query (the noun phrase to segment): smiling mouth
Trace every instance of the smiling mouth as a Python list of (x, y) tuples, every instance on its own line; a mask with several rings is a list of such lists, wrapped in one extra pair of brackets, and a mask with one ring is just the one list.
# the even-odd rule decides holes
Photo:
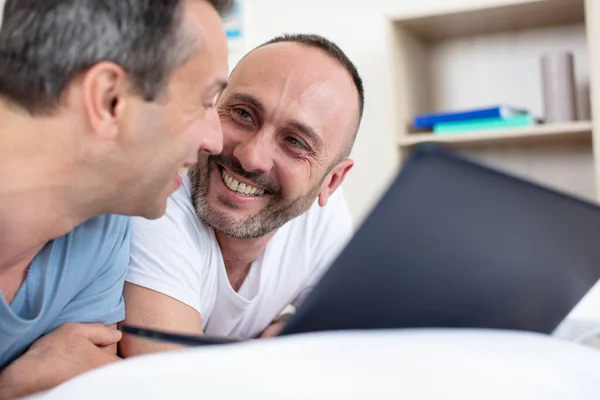
[(258, 188), (246, 183), (240, 182), (234, 178), (223, 168), (221, 168), (221, 177), (224, 184), (232, 191), (245, 196), (252, 197), (256, 197), (264, 195), (267, 192), (263, 189)]

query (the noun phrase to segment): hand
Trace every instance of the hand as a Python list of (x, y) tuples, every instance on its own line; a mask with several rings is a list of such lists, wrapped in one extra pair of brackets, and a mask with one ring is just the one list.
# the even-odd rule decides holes
[(111, 363), (120, 359), (115, 355), (103, 350), (115, 345), (121, 338), (121, 332), (100, 324), (89, 324), (65, 323), (51, 333), (39, 339), (29, 349), (26, 353), (8, 366), (0, 375), (0, 399), (7, 399), (26, 396), (39, 391), (47, 390), (63, 382), (89, 370)]
[(296, 308), (290, 304), (283, 309), (280, 313), (262, 333), (259, 337), (260, 339), (267, 338), (271, 338), (279, 335), (279, 333), (283, 330), (286, 321), (296, 313)]
[(259, 338), (261, 339), (270, 338), (277, 336), (283, 329), (285, 325), (286, 324), (282, 321), (280, 322), (274, 322), (269, 325), (262, 333)]

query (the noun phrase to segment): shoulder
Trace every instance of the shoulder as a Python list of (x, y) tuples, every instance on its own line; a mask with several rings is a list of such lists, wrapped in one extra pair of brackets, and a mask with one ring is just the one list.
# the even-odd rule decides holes
[(184, 192), (184, 186), (170, 196), (165, 214), (158, 219), (150, 220), (139, 217), (132, 217), (131, 255), (126, 281), (165, 294), (190, 306), (202, 314), (205, 310), (203, 299), (206, 295), (205, 286), (207, 282), (213, 282), (214, 268), (218, 253), (218, 244), (211, 229), (199, 220), (193, 207), (190, 194)]
[(98, 261), (107, 261), (117, 253), (124, 249), (129, 249), (130, 229), (130, 218), (125, 216), (117, 215), (103, 215), (91, 219), (79, 225), (65, 237), (66, 244), (69, 249), (70, 256)]
[(56, 278), (61, 277), (76, 287), (83, 285), (82, 288), (100, 282), (114, 282), (124, 277), (127, 270), (130, 251), (130, 218), (118, 215), (103, 215), (91, 219), (79, 225), (65, 236), (55, 239), (38, 256), (38, 263), (54, 266), (44, 269), (56, 273)]
[(330, 196), (328, 203), (322, 208), (317, 201), (304, 214), (289, 222), (280, 239), (285, 241), (286, 246), (292, 246), (307, 251), (312, 265), (319, 264), (321, 259), (327, 254), (333, 254), (340, 250), (347, 242), (353, 234), (353, 225), (349, 209), (341, 187)]
[(204, 269), (209, 268), (216, 254), (215, 246), (218, 246), (212, 230), (199, 220), (192, 203), (191, 195), (185, 185), (168, 198), (166, 213), (158, 219), (150, 220), (140, 217), (132, 217), (132, 230), (130, 268), (128, 280), (132, 281), (134, 276), (143, 274), (148, 276), (161, 277), (177, 274), (188, 279), (193, 275), (202, 275)]

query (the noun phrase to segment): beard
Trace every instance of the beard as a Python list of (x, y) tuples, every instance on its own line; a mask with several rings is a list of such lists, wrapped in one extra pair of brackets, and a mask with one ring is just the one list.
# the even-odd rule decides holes
[[(192, 183), (192, 201), (198, 217), (206, 224), (222, 234), (226, 236), (242, 239), (253, 239), (267, 235), (303, 213), (310, 208), (316, 199), (325, 176), (313, 187), (307, 193), (292, 199), (286, 198), (282, 192), (281, 187), (266, 174), (246, 171), (236, 158), (222, 154), (200, 157), (199, 163), (190, 170), (190, 179)], [(265, 189), (271, 199), (267, 205), (254, 215), (244, 218), (238, 218), (215, 208), (209, 204), (208, 199), (210, 187), (211, 174), (218, 164), (222, 165), (254, 185)], [(222, 198), (218, 198), (219, 203), (233, 209), (237, 207)], [(203, 157), (207, 162), (202, 162)]]

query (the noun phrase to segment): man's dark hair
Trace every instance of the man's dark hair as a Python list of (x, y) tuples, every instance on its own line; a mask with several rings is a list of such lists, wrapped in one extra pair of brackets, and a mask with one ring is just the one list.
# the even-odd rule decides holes
[[(192, 43), (181, 23), (182, 0), (6, 0), (2, 24), (0, 31), (0, 95), (26, 110), (32, 115), (49, 114), (57, 107), (63, 90), (73, 79), (98, 62), (109, 61), (120, 65), (128, 74), (135, 87), (147, 101), (154, 100), (161, 92), (172, 71), (191, 55)], [(210, 2), (221, 15), (232, 7), (232, 0), (202, 0)]]
[(335, 43), (319, 35), (313, 34), (286, 34), (276, 37), (262, 44), (258, 48), (274, 43), (287, 42), (292, 42), (320, 49), (328, 55), (339, 62), (350, 74), (358, 92), (359, 112), (356, 131), (355, 131), (351, 141), (341, 154), (342, 158), (348, 157), (354, 143), (362, 118), (364, 107), (364, 89), (362, 80), (356, 67), (346, 55)]

